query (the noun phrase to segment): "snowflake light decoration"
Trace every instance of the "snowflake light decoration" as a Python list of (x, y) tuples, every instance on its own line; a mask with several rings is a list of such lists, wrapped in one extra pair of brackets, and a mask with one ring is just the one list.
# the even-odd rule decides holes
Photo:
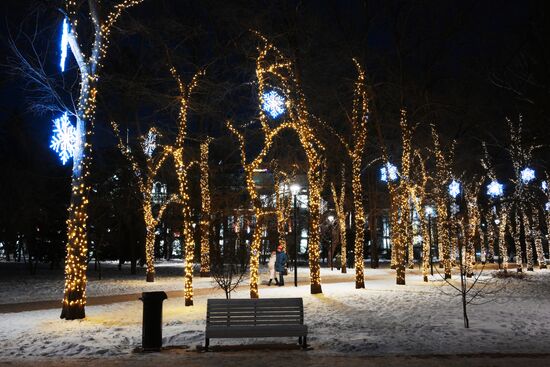
[(50, 148), (54, 150), (59, 156), (63, 164), (64, 165), (69, 159), (74, 157), (75, 150), (77, 143), (77, 134), (76, 129), (70, 122), (67, 111), (62, 116), (54, 120), (53, 119), (54, 127)]
[(392, 164), (388, 161), (380, 170), (381, 178), (380, 176), (381, 181), (385, 182), (398, 180), (397, 179), (398, 175), (397, 167)]
[(448, 189), (449, 194), (454, 198), (456, 198), (460, 193), (460, 183), (457, 181), (453, 179), (451, 183), (449, 184)]
[(547, 202), (545, 205), (545, 210), (550, 212), (550, 202)]
[(152, 128), (148, 133), (143, 142), (143, 150), (145, 154), (149, 157), (151, 157), (153, 153), (157, 146), (156, 141), (157, 135)]
[(494, 197), (498, 197), (503, 195), (503, 185), (498, 182), (497, 180), (493, 180), (487, 187), (487, 195), (494, 198)]
[(460, 209), (458, 204), (454, 203), (452, 203), (450, 207), (451, 213), (451, 214), (456, 215), (458, 212), (459, 214)]
[(432, 217), (435, 216), (435, 209), (431, 206), (426, 206), (425, 209), (425, 213), (428, 217)]
[(69, 41), (69, 25), (67, 21), (67, 18), (64, 18), (62, 28), (62, 35), (60, 45), (61, 54), (60, 63), (60, 67), (62, 72), (66, 71), (65, 70), (65, 63), (68, 51)]
[(548, 186), (547, 181), (543, 181), (541, 184), (541, 186), (542, 190), (546, 191), (548, 188)]
[(528, 167), (526, 167), (520, 172), (521, 182), (522, 180), (523, 184), (527, 184), (533, 180), (535, 179), (535, 171), (532, 169)]
[(282, 96), (274, 90), (268, 91), (270, 92), (265, 92), (262, 96), (262, 109), (267, 113), (274, 119), (278, 117), (284, 113), (286, 109), (285, 100), (283, 96)]

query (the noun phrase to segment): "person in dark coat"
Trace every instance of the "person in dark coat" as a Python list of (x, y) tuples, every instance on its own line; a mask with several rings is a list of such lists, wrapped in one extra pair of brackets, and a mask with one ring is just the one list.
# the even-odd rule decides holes
[(275, 265), (275, 269), (279, 274), (279, 286), (284, 286), (284, 279), (283, 277), (286, 270), (286, 267), (288, 258), (282, 247), (283, 246), (278, 246), (277, 251)]

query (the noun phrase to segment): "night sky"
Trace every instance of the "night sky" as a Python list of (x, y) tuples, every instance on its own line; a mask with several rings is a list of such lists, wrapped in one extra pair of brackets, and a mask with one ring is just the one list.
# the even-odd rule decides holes
[[(351, 58), (356, 57), (366, 65), (375, 111), (391, 153), (399, 157), (398, 112), (401, 107), (407, 108), (411, 120), (420, 124), (415, 141), (418, 146), (429, 146), (428, 125), (433, 122), (443, 134), (445, 144), (457, 139), (457, 164), (460, 169), (479, 170), (480, 142), (487, 141), (503, 175), (509, 175), (508, 163), (501, 156), (507, 140), (506, 116), (516, 120), (523, 113), (525, 133), (540, 144), (548, 141), (549, 53), (548, 9), (543, 1), (228, 1), (147, 0), (120, 19), (102, 75), (95, 137), (96, 165), (111, 171), (108, 157), (115, 147), (107, 120), (114, 118), (128, 128), (132, 136), (142, 133), (153, 120), (169, 131), (177, 113), (176, 88), (168, 72), (168, 65), (175, 65), (187, 81), (198, 68), (206, 67), (207, 77), (197, 97), (190, 123), (190, 135), (198, 137), (208, 134), (220, 138), (221, 147), (226, 147), (224, 122), (228, 117), (243, 124), (255, 117), (254, 63), (256, 40), (249, 30), (259, 30), (295, 59), (311, 111), (341, 132), (345, 129), (344, 121), (351, 105), (351, 95), (355, 74)], [(62, 16), (58, 9), (60, 1), (2, 1), (0, 112), (0, 152), (2, 161), (18, 166), (26, 162), (61, 180), (69, 174), (68, 168), (61, 168), (56, 156), (48, 147), (52, 119), (58, 112), (32, 110), (36, 98), (25, 78), (13, 69), (18, 62), (9, 46), (10, 36), (24, 55), (32, 55), (28, 38), (36, 31), (35, 46), (50, 76), (74, 95), (77, 90), (74, 60), (69, 56), (70, 70), (62, 77), (57, 67), (59, 56), (58, 45)], [(536, 165), (540, 168), (548, 167), (547, 147), (537, 152)], [(214, 161), (235, 158), (231, 150), (219, 148), (214, 154)], [(372, 139), (369, 155), (378, 156), (376, 140)]]

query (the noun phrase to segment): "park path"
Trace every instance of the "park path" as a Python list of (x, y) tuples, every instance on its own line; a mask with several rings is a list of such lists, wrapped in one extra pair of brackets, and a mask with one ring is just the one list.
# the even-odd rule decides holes
[[(14, 313), (61, 308), (61, 300), (55, 300), (46, 300), (27, 302), (0, 304), (0, 314), (5, 313)], [(137, 301), (141, 296), (141, 292), (139, 293), (120, 294), (99, 296), (91, 296), (87, 298), (87, 306), (103, 305), (126, 302)], [(336, 283), (346, 283), (354, 281), (354, 274), (339, 274), (337, 275), (329, 275), (323, 277), (322, 282), (327, 284)], [(200, 288), (194, 288), (194, 295), (201, 296), (219, 293), (219, 291), (213, 287), (204, 287)], [(166, 291), (168, 298), (180, 298), (185, 296), (183, 290), (178, 290), (174, 291)], [(298, 286), (304, 286), (309, 285), (309, 279), (299, 277)], [(293, 280), (292, 276), (288, 276), (286, 282), (286, 287), (293, 286)], [(382, 279), (382, 276), (372, 276), (367, 278), (370, 280)], [(248, 287), (248, 284), (243, 284), (237, 288), (243, 290)], [(259, 288), (268, 288), (265, 284)]]
[(289, 349), (270, 348), (240, 350), (236, 348), (230, 351), (216, 351), (208, 353), (198, 353), (192, 350), (166, 350), (160, 353), (142, 354), (135, 354), (123, 357), (109, 358), (102, 357), (92, 358), (35, 358), (11, 360), (0, 360), (0, 367), (14, 365), (28, 367), (34, 367), (38, 363), (44, 367), (76, 367), (99, 364), (104, 367), (113, 367), (130, 366), (135, 367), (184, 365), (188, 367), (233, 367), (272, 366), (298, 363), (302, 367), (320, 366), (343, 367), (442, 367), (459, 367), (463, 366), (476, 367), (486, 367), (490, 366), (509, 367), (525, 366), (536, 367), (546, 367), (550, 365), (550, 354), (518, 354), (454, 355), (370, 356), (352, 356), (320, 355), (315, 353)]

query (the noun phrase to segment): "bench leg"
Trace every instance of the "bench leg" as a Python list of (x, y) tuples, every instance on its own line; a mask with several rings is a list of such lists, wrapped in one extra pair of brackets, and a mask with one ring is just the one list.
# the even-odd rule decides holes
[(299, 345), (302, 345), (302, 338), (300, 335), (298, 342)]
[(209, 338), (205, 338), (205, 351), (208, 351), (209, 343)]
[(303, 336), (302, 339), (302, 348), (305, 349), (307, 348), (307, 336)]

